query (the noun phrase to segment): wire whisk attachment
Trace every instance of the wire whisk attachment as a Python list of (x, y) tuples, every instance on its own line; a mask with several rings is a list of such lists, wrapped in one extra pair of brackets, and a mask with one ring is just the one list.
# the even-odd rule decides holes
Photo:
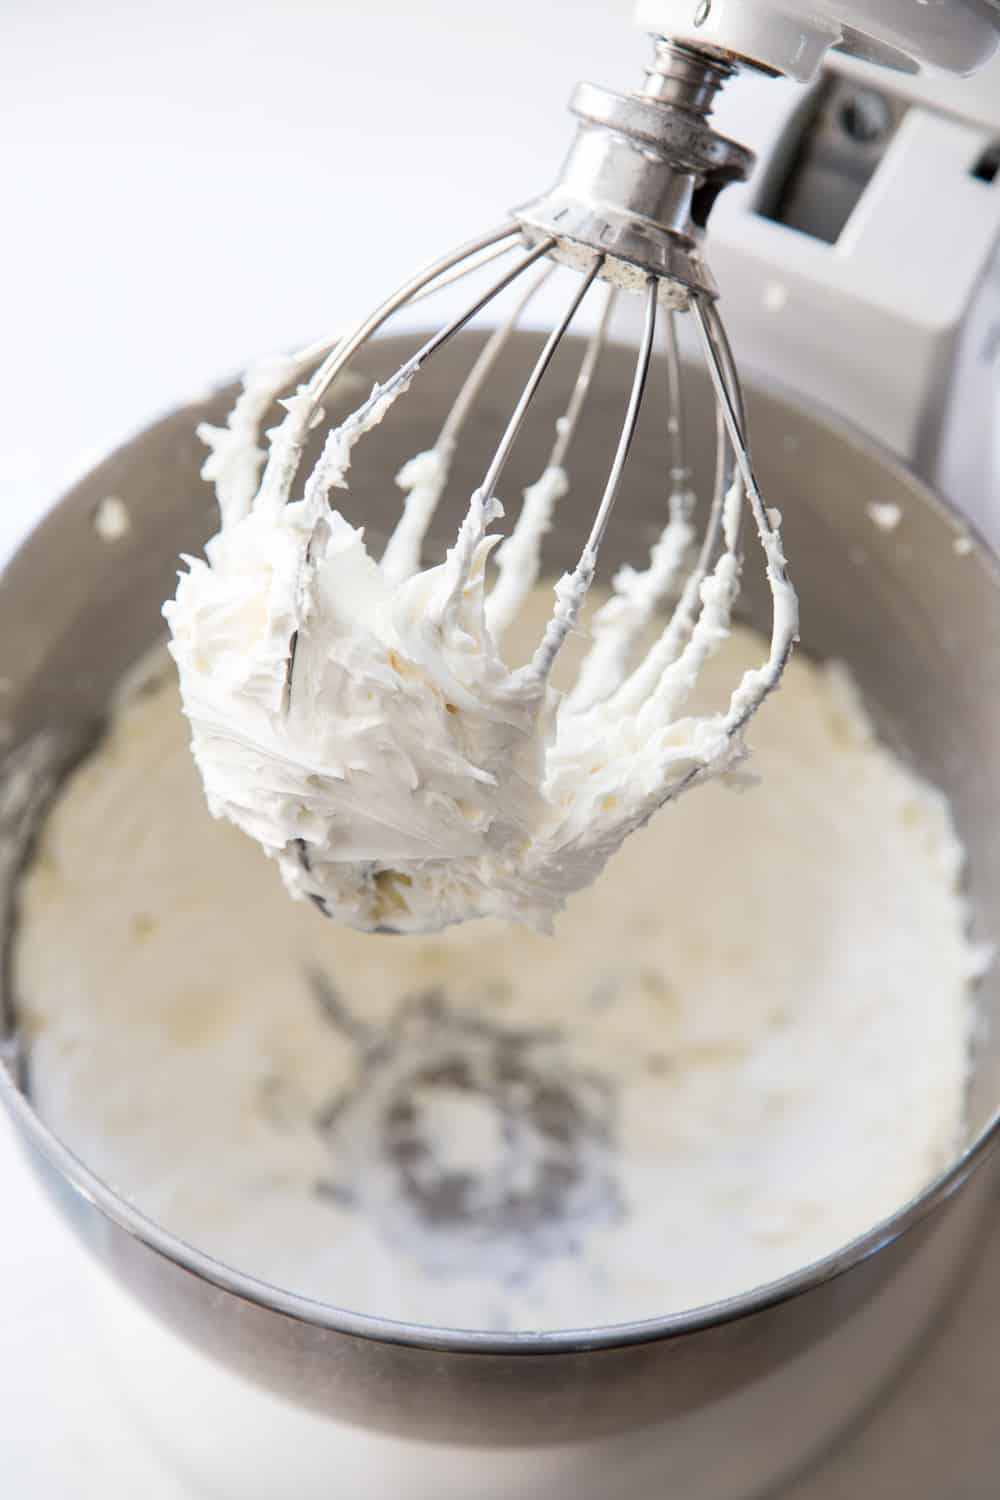
[[(257, 839), (278, 862), (291, 893), (311, 899), (325, 914), (367, 931), (425, 932), (474, 917), (497, 916), (546, 928), (569, 894), (592, 880), (612, 852), (664, 802), (740, 760), (743, 728), (779, 679), (797, 633), (797, 601), (786, 573), (777, 514), (766, 508), (751, 462), (743, 395), (691, 215), (736, 168), (741, 150), (697, 125), (725, 68), (707, 60), (699, 93), (691, 54), (660, 44), (647, 92), (601, 112), (591, 91), (579, 137), (558, 188), (505, 224), (425, 268), (342, 340), (252, 370), (226, 427), (204, 431), (221, 514), (221, 531), (180, 578), (176, 600), (164, 608), (209, 805)], [(510, 304), (468, 369), (434, 443), (401, 469), (401, 515), (380, 558), (331, 497), (346, 488), (355, 453), (442, 347), (505, 294)], [(644, 314), (619, 434), (577, 562), (554, 585), (550, 615), (528, 660), (512, 666), (503, 658), (504, 637), (541, 580), (543, 539), (582, 497), (570, 494), (569, 463), (620, 295), (639, 291)], [(567, 638), (579, 625), (645, 403), (654, 359), (663, 366), (664, 524), (645, 561), (619, 570), (590, 627), (589, 646), (570, 688), (557, 692), (551, 675)], [(545, 336), (443, 562), (424, 568), (422, 552), (468, 421), (514, 330), (541, 289), (556, 276), (568, 286), (561, 312)], [(488, 270), (490, 281), (326, 436), (314, 466), (299, 476), (326, 394), (394, 314), (441, 288)], [(689, 706), (703, 664), (726, 637), (739, 588), (747, 514), (774, 602), (771, 640), (763, 663), (735, 683), (727, 706), (711, 715)], [(586, 303), (589, 322), (576, 378), (545, 463), (504, 536), (498, 487), (546, 373)], [(715, 477), (702, 533), (687, 460), (678, 323), (692, 319), (717, 408)], [(672, 217), (653, 235), (634, 207), (607, 211), (607, 181), (622, 173), (628, 126), (645, 172), (653, 155), (650, 118), (664, 131), (659, 171), (677, 178)], [(602, 180), (603, 232), (587, 221), (583, 169)], [(262, 444), (262, 424), (279, 396), (286, 414)]]

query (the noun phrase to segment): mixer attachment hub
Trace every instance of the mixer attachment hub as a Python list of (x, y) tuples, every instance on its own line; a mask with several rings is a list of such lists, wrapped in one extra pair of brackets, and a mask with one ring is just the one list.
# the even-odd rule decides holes
[(747, 178), (755, 160), (751, 151), (715, 131), (708, 120), (716, 93), (736, 68), (717, 58), (658, 38), (643, 92), (622, 94), (584, 82), (576, 88), (570, 106), (580, 125), (558, 181), (550, 191), (515, 211), (514, 216), (532, 243), (551, 236), (556, 242), (553, 257), (573, 266), (580, 263), (580, 246), (606, 256), (602, 276), (627, 289), (640, 289), (649, 274), (661, 280), (661, 300), (683, 307), (690, 292), (717, 296), (715, 284), (699, 250), (703, 232), (716, 197), (727, 184)]

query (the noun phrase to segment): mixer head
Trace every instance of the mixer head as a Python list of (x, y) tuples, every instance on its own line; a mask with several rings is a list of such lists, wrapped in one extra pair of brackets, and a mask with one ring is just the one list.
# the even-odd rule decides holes
[(916, 73), (922, 65), (964, 76), (984, 66), (995, 53), (1000, 42), (1000, 7), (995, 0), (636, 0), (635, 21), (643, 30), (668, 35), (701, 51), (805, 82), (814, 78), (829, 49), (905, 73)]

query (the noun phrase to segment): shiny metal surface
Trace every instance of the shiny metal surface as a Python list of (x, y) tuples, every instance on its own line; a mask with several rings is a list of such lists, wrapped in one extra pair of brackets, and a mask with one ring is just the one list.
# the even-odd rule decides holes
[(636, 270), (706, 298), (716, 296), (716, 286), (700, 254), (703, 232), (716, 197), (725, 186), (748, 177), (755, 158), (746, 148), (716, 132), (708, 122), (716, 92), (737, 71), (734, 63), (658, 37), (643, 91), (623, 95), (588, 83), (577, 85), (570, 106), (579, 123), (577, 133), (556, 184), (546, 193), (517, 208), (514, 215), (532, 239), (542, 234), (557, 237), (556, 256), (573, 264), (581, 246), (607, 256), (604, 275), (624, 285), (633, 285)]
[[(865, 1406), (904, 1358), (965, 1265), (991, 1194), (995, 1169), (981, 1170), (995, 1141), (1000, 1084), (1000, 1036), (988, 1024), (978, 1037), (969, 1150), (921, 1199), (844, 1251), (786, 1281), (715, 1307), (638, 1324), (544, 1335), (484, 1335), (390, 1323), (295, 1297), (221, 1266), (144, 1219), (50, 1135), (9, 1073), (0, 1069), (0, 1091), (39, 1176), (82, 1240), (116, 1277), (170, 1326), (236, 1370), (307, 1406), (380, 1429), (442, 1441), (527, 1444), (609, 1439), (627, 1477), (637, 1447), (626, 1429), (647, 1423), (678, 1498), (732, 1500), (732, 1467), (722, 1467), (722, 1446), (739, 1444), (748, 1494), (804, 1460)], [(1000, 889), (1000, 581), (994, 561), (920, 484), (862, 440), (772, 393), (750, 390), (748, 406), (760, 479), (770, 503), (781, 507), (802, 601), (805, 649), (849, 661), (883, 735), (949, 794), (969, 856), (969, 878), (980, 935), (993, 929)], [(175, 412), (122, 448), (80, 483), (32, 535), (0, 579), (0, 664), (11, 764), (41, 732), (69, 747), (94, 730), (118, 677), (161, 632), (160, 601), (172, 590), (178, 552), (197, 551), (216, 524), (210, 493), (198, 477), (203, 455), (195, 423), (223, 417), (231, 392)], [(478, 335), (458, 335), (411, 387), (403, 419), (382, 428), (380, 471), (358, 466), (350, 502), (374, 542), (386, 536), (397, 502), (383, 477), (436, 435)], [(578, 554), (593, 515), (588, 491), (616, 439), (634, 354), (610, 345), (594, 375), (593, 400), (570, 457), (580, 503), (567, 506), (547, 558), (554, 571)], [(658, 412), (639, 426), (603, 561), (607, 574), (657, 535), (669, 491)], [(570, 338), (572, 357), (554, 362), (505, 479), (512, 493), (545, 463), (554, 420), (571, 396), (583, 344)], [(691, 374), (685, 453), (704, 505), (712, 490), (716, 408), (703, 376)], [(506, 418), (507, 404), (487, 393), (468, 418), (467, 440), (455, 458), (456, 497), (478, 483), (481, 456)], [(516, 386), (538, 349), (537, 336), (513, 334), (499, 358), (497, 393)], [(124, 499), (134, 524), (113, 546), (97, 535), (92, 517), (109, 493)], [(395, 338), (369, 347), (361, 370), (368, 381), (398, 367), (416, 342)], [(751, 618), (766, 625), (771, 608), (765, 582), (748, 569), (745, 602)], [(903, 517), (895, 532), (880, 531), (865, 514), (871, 500), (899, 504)], [(438, 554), (453, 538), (459, 503), (445, 503), (430, 538)], [(996, 975), (982, 986), (984, 1017), (996, 1015)], [(6, 969), (8, 1029), (17, 1012)]]

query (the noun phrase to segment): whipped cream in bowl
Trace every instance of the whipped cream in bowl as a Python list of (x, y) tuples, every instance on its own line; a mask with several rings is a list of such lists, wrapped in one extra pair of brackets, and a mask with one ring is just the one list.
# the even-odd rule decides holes
[[(392, 940), (321, 921), (287, 897), (254, 843), (206, 813), (169, 664), (155, 659), (142, 692), (125, 692), (106, 744), (64, 790), (23, 888), (17, 983), (33, 1029), (34, 1094), (44, 1117), (153, 1219), (226, 1262), (313, 1297), (403, 1320), (497, 1330), (615, 1323), (722, 1300), (821, 1258), (900, 1206), (951, 1159), (963, 1136), (974, 982), (989, 954), (967, 939), (961, 851), (945, 800), (877, 742), (846, 671), (799, 659), (755, 732), (756, 786), (711, 785), (650, 821), (556, 917), (552, 936), (495, 917)], [(760, 638), (739, 627), (704, 673), (697, 707), (707, 713), (761, 652)], [(550, 604), (542, 587), (527, 600), (511, 653), (530, 651)]]

